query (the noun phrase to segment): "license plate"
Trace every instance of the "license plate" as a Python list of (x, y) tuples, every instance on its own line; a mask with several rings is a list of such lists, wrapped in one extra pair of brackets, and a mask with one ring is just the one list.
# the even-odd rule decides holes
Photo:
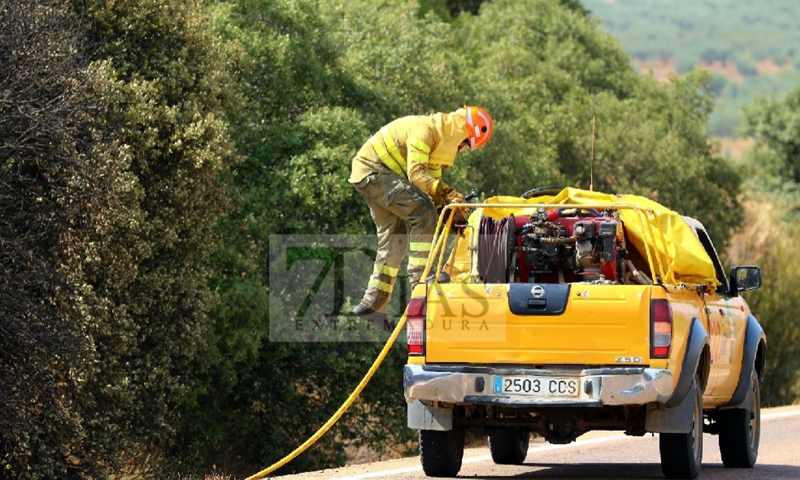
[(578, 379), (570, 378), (553, 378), (531, 377), (507, 376), (495, 376), (494, 391), (495, 394), (510, 394), (544, 396), (560, 396), (573, 397), (579, 395), (579, 384)]

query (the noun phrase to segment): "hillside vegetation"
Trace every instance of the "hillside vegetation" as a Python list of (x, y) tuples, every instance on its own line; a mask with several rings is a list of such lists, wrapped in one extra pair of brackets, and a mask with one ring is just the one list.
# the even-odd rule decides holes
[(732, 136), (743, 119), (742, 108), (753, 101), (755, 96), (784, 95), (792, 86), (800, 84), (800, 31), (795, 20), (800, 14), (800, 3), (790, 0), (763, 2), (728, 0), (710, 0), (667, 2), (655, 0), (584, 0), (583, 4), (601, 21), (601, 28), (617, 38), (642, 72), (653, 70), (654, 75), (664, 78), (668, 72), (683, 74), (698, 66), (714, 72), (716, 107), (709, 120), (709, 132), (716, 136)]
[[(662, 82), (637, 73), (617, 40), (603, 31), (576, 0), (413, 1), (331, 0), (0, 0), (0, 291), (0, 476), (15, 478), (195, 478), (211, 471), (244, 477), (280, 459), (315, 432), (353, 390), (389, 335), (365, 328), (355, 336), (345, 315), (368, 281), (347, 255), (374, 248), (374, 226), (364, 201), (347, 181), (352, 156), (367, 138), (396, 116), (454, 110), (467, 103), (485, 107), (495, 118), (495, 133), (486, 148), (462, 155), (445, 176), (460, 192), (474, 188), (483, 195), (520, 194), (535, 186), (560, 185), (642, 195), (705, 222), (718, 248), (731, 244), (730, 258), (765, 262), (767, 283), (756, 304), (771, 346), (763, 404), (774, 405), (795, 401), (800, 341), (785, 332), (796, 332), (798, 321), (784, 306), (797, 301), (794, 245), (785, 236), (756, 244), (738, 242), (732, 231), (752, 232), (759, 224), (742, 213), (751, 189), (779, 188), (784, 198), (762, 197), (778, 217), (791, 215), (797, 191), (797, 93), (785, 100), (756, 103), (747, 116), (758, 154), (743, 172), (719, 155), (706, 132), (717, 83), (707, 72), (696, 71)], [(407, 430), (401, 381), (406, 348), (398, 341), (353, 409), (321, 440), (278, 473), (326, 468), (346, 462), (346, 447), (368, 447), (381, 454), (401, 454), (414, 445), (415, 432)], [(308, 307), (302, 300), (329, 289), (329, 302)], [(334, 243), (353, 237), (367, 238), (366, 247)], [(774, 232), (796, 234), (776, 219)], [(405, 300), (399, 287), (394, 300), (401, 312)]]

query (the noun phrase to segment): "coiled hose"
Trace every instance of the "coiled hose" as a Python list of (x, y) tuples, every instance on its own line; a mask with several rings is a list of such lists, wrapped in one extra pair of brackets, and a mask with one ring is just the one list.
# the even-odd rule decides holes
[(509, 256), (509, 242), (508, 238), (509, 228), (509, 217), (496, 220), (484, 215), (480, 223), (478, 245), (478, 272), (481, 280), (485, 283), (505, 283)]

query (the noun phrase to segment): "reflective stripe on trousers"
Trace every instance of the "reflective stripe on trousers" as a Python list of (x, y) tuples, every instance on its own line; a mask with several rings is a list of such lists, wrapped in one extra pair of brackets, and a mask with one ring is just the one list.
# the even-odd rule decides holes
[(354, 186), (365, 198), (376, 226), (378, 245), (373, 271), (361, 303), (376, 311), (385, 312), (403, 259), (408, 251), (409, 255), (407, 271), (411, 283), (419, 281), (426, 264), (436, 224), (436, 210), (430, 198), (418, 188), (396, 174), (387, 171), (372, 174)]

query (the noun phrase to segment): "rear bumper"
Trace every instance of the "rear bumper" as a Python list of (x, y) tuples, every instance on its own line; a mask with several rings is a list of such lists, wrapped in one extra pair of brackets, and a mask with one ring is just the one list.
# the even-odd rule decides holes
[[(440, 402), (454, 404), (473, 404), (523, 406), (595, 406), (618, 405), (642, 405), (653, 402), (664, 403), (671, 397), (674, 391), (673, 375), (669, 370), (639, 367), (634, 368), (628, 367), (588, 368), (570, 367), (547, 369), (500, 367), (414, 365), (409, 364), (404, 367), (404, 388), (406, 400), (409, 404), (416, 400), (424, 402)], [(577, 394), (570, 395), (548, 394), (511, 394), (495, 391), (495, 383), (498, 377), (523, 377), (529, 379), (576, 379), (578, 384)]]

